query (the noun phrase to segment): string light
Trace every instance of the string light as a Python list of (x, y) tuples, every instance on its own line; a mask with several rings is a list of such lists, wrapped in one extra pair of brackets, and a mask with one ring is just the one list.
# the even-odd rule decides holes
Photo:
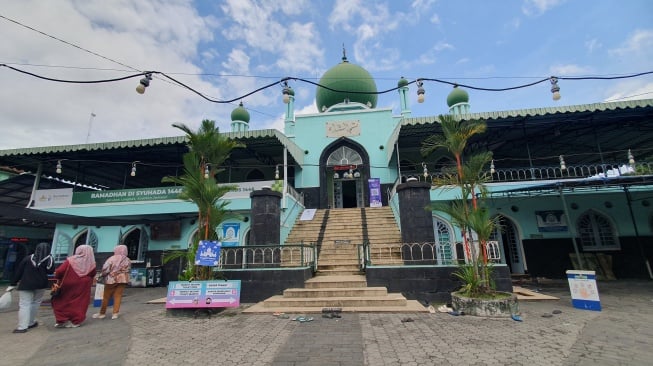
[(151, 79), (152, 81), (152, 77), (151, 73), (146, 73), (144, 77), (140, 80), (139, 84), (136, 88), (137, 93), (142, 94), (143, 95), (146, 89), (150, 84)]
[(282, 100), (284, 104), (288, 104), (290, 101), (291, 96), (294, 96), (294, 92), (290, 86), (289, 86), (287, 81), (284, 81), (282, 84), (283, 87), (282, 92), (283, 97)]
[(563, 155), (560, 155), (559, 157), (560, 167), (561, 171), (567, 170), (566, 169), (566, 163), (565, 163)]
[(279, 165), (276, 165), (275, 170), (275, 180), (279, 180), (280, 177), (279, 172)]
[(62, 172), (62, 167), (61, 160), (58, 160), (57, 163), (56, 168), (56, 172), (57, 174), (61, 174)]
[(635, 165), (635, 160), (630, 148), (628, 151), (627, 155), (629, 164), (631, 167)]
[[(167, 79), (175, 84), (184, 88), (210, 102), (217, 103), (232, 103), (269, 88), (277, 85), (281, 82), (284, 88), (289, 80), (299, 81), (319, 87), (333, 92), (355, 94), (372, 94), (379, 95), (394, 91), (400, 88), (399, 86), (376, 92), (364, 91), (341, 90), (332, 88), (309, 80), (297, 77), (286, 77), (278, 81), (265, 85), (250, 92), (232, 99), (226, 100), (219, 100), (208, 97), (202, 93), (172, 77), (160, 71), (148, 71), (113, 79), (87, 80), (69, 80), (52, 78), (40, 75), (16, 68), (6, 64), (0, 64), (0, 67), (4, 67), (14, 71), (35, 77), (41, 79), (55, 82), (89, 84), (105, 83), (119, 81), (137, 77), (142, 77), (136, 92), (143, 93), (154, 75), (157, 75)], [(510, 87), (500, 88), (486, 88), (463, 84), (435, 78), (419, 78), (401, 87), (404, 87), (410, 84), (417, 84), (418, 102), (423, 104), (425, 91), (423, 85), (425, 80), (474, 90), (485, 91), (506, 91), (524, 88), (536, 85), (547, 81), (551, 82), (553, 96), (555, 100), (559, 100), (559, 88), (556, 83), (560, 80), (612, 80), (632, 78), (646, 75), (653, 74), (653, 70), (639, 73), (615, 76), (556, 77), (554, 76), (548, 77), (529, 83)], [(294, 95), (292, 88), (288, 87), (288, 93), (288, 97)]]
[(135, 162), (133, 163), (132, 164), (131, 172), (130, 174), (132, 177), (136, 176), (136, 162)]
[(494, 159), (491, 160), (490, 168), (490, 172), (491, 174), (495, 174), (496, 170), (495, 169)]
[(560, 89), (557, 83), (558, 83), (558, 78), (552, 76), (550, 79), (551, 86), (552, 98), (554, 101), (558, 101), (561, 98), (560, 93)]
[(205, 164), (204, 174), (204, 178), (207, 179), (209, 178), (210, 168), (210, 164)]
[(422, 162), (423, 172), (424, 179), (425, 178), (429, 177), (428, 176), (428, 171), (426, 163)]
[(425, 98), (424, 96), (425, 92), (425, 90), (423, 87), (423, 82), (421, 79), (417, 79), (416, 82), (417, 87), (418, 85), (417, 93), (418, 97), (417, 98), (418, 103), (423, 103)]

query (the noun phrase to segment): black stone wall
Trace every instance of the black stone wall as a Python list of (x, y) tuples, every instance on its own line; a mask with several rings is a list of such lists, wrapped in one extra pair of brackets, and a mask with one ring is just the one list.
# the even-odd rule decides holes
[(425, 208), (430, 205), (430, 190), (431, 184), (417, 181), (411, 181), (397, 186), (397, 193), (399, 196), (399, 206), (401, 221), (401, 230), (402, 240), (404, 243), (425, 242), (435, 242), (435, 237), (433, 227), (432, 211)]
[[(368, 286), (386, 286), (389, 293), (401, 293), (408, 299), (434, 303), (447, 303), (451, 301), (450, 293), (460, 288), (463, 284), (452, 274), (458, 267), (367, 267), (366, 274)], [(512, 283), (508, 267), (504, 265), (496, 265), (494, 269), (493, 278), (498, 291), (512, 292)]]

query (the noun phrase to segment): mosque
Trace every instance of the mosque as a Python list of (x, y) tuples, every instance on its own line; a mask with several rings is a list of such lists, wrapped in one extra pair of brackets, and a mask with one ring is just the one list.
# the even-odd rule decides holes
[[(369, 250), (357, 258), (355, 272), (366, 274), (368, 280), (405, 293), (424, 293), (465, 259), (459, 230), (444, 213), (424, 209), (430, 203), (450, 201), (456, 195), (449, 189), (431, 187), (431, 182), (453, 163), (445, 153), (423, 157), (419, 151), (425, 138), (441, 132), (438, 116), (413, 116), (410, 107), (412, 83), (402, 77), (397, 83), (398, 114), (392, 108), (377, 107), (378, 87), (369, 72), (343, 57), (341, 62), (326, 71), (316, 86), (315, 102), (319, 113), (295, 115), (294, 89), (285, 82), (283, 92), (285, 107), (284, 130), (249, 130), (250, 114), (242, 103), (231, 112), (231, 131), (222, 134), (245, 145), (234, 150), (216, 179), (220, 183), (236, 184), (239, 189), (224, 196), (232, 216), (219, 227), (223, 250), (241, 250), (253, 245), (318, 246), (313, 256), (295, 266), (301, 270), (300, 281), (312, 276), (331, 242), (358, 245), (368, 244)], [(486, 120), (488, 132), (472, 138), (469, 145), (478, 151), (492, 151), (494, 159), (488, 167), (488, 208), (502, 225), (495, 234), (491, 251), (504, 287), (513, 276), (561, 278), (581, 260), (605, 278), (653, 278), (650, 265), (653, 254), (653, 165), (653, 99), (529, 109), (473, 113), (467, 91), (455, 86), (446, 99), (450, 114), (462, 120)], [(184, 264), (161, 261), (166, 252), (186, 249), (198, 230), (195, 204), (176, 199), (181, 188), (161, 183), (162, 176), (179, 175), (182, 156), (188, 149), (184, 135), (141, 140), (0, 150), (0, 267), (6, 273), (25, 249), (42, 241), (52, 242), (55, 258), (62, 262), (80, 243), (92, 245), (100, 257), (107, 256), (118, 241), (126, 244), (135, 268), (162, 267), (164, 280), (174, 280)], [(257, 277), (245, 269), (283, 268), (284, 254), (270, 256), (269, 266), (249, 262), (250, 257), (242, 251), (233, 263), (225, 263), (224, 270), (253, 283)], [(252, 298), (256, 300), (295, 283), (282, 270), (273, 287)], [(343, 212), (356, 213), (347, 218), (361, 228), (325, 228)], [(376, 213), (384, 211), (391, 219), (378, 224), (371, 221)], [(320, 223), (303, 236), (299, 231), (311, 221)], [(394, 260), (382, 257), (382, 251), (396, 249)], [(380, 226), (395, 230), (375, 237), (374, 233)], [(416, 81), (419, 102), (423, 96), (420, 80)], [(413, 257), (419, 242), (419, 258)]]

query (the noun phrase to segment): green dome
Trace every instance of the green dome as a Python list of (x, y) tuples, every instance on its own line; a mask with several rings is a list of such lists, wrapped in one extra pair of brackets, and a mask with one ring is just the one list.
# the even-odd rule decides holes
[(397, 86), (400, 87), (404, 87), (408, 85), (408, 80), (403, 77), (402, 76), (398, 82)]
[(238, 107), (237, 107), (232, 111), (231, 116), (231, 120), (234, 121), (243, 121), (247, 123), (249, 123), (250, 119), (250, 115), (248, 111), (243, 107), (243, 103), (241, 102)]
[(469, 101), (469, 97), (468, 93), (464, 90), (458, 87), (454, 87), (454, 88), (449, 94), (447, 98), (447, 105), (450, 107), (456, 104), (461, 103), (468, 103)]
[[(332, 106), (344, 102), (346, 98), (351, 102), (356, 102), (368, 105), (372, 108), (376, 107), (378, 97), (376, 84), (370, 73), (360, 66), (349, 63), (344, 56), (343, 61), (325, 72), (318, 84), (343, 92), (336, 92), (318, 86), (316, 93), (316, 101), (318, 110), (322, 112)], [(365, 92), (363, 93), (349, 93), (346, 91)]]

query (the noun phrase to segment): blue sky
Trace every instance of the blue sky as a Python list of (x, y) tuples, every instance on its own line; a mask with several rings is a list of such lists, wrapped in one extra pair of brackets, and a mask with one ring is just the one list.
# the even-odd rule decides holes
[[(435, 78), (478, 87), (497, 88), (517, 86), (551, 76), (613, 76), (653, 71), (653, 2), (646, 0), (611, 1), (605, 0), (460, 0), (367, 1), (359, 0), (327, 1), (296, 0), (276, 1), (94, 0), (24, 1), (0, 0), (0, 62), (37, 74), (59, 79), (94, 80), (119, 77), (147, 70), (161, 71), (214, 99), (232, 99), (285, 77), (300, 77), (317, 82), (322, 73), (341, 61), (343, 43), (349, 60), (367, 69), (375, 77), (378, 90), (394, 88), (398, 79)], [(85, 85), (47, 82), (0, 67), (0, 149), (149, 138), (181, 135), (171, 124), (181, 122), (195, 128), (205, 118), (216, 120), (222, 131), (229, 131), (230, 112), (237, 104), (212, 103), (157, 77), (142, 96), (134, 91), (138, 79), (103, 84)], [(468, 89), (472, 111), (477, 112), (594, 103), (612, 100), (653, 98), (653, 75), (628, 79), (604, 81), (560, 81), (562, 99), (554, 103), (547, 83), (507, 92), (487, 92)], [(242, 100), (251, 113), (250, 129), (275, 128), (282, 130), (284, 106), (281, 102), (281, 87), (274, 86)], [(446, 98), (451, 86), (426, 81), (426, 103), (416, 104), (415, 85), (411, 85), (411, 108), (414, 117), (447, 113)], [(296, 113), (315, 113), (315, 86), (295, 81)], [(380, 95), (378, 107), (398, 109), (398, 97), (396, 91)]]

